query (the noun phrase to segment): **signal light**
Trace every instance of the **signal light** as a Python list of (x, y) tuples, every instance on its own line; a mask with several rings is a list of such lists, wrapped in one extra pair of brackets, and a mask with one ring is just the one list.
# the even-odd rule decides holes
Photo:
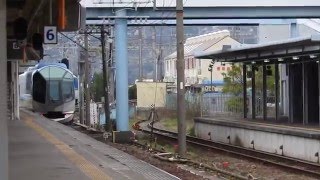
[(32, 39), (32, 43), (33, 47), (35, 50), (39, 50), (43, 49), (43, 45), (42, 47), (43, 42), (43, 38), (42, 34), (38, 33), (34, 33), (36, 34), (33, 34)]
[(14, 22), (13, 29), (15, 38), (18, 40), (22, 40), (26, 38), (27, 36), (28, 24), (27, 20), (21, 17), (17, 18)]

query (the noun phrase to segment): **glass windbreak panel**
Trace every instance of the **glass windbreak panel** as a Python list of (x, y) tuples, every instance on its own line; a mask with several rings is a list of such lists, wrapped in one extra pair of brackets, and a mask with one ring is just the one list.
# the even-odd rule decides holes
[(49, 95), (50, 101), (54, 103), (55, 102), (61, 101), (60, 100), (60, 94), (59, 81), (51, 81), (53, 80), (49, 81)]
[(43, 104), (45, 103), (46, 95), (46, 82), (42, 75), (38, 72), (34, 74), (33, 79), (33, 90), (32, 92), (33, 100)]
[(68, 79), (64, 79), (62, 82), (62, 94), (64, 102), (66, 102), (70, 101), (74, 99), (74, 92), (73, 79), (69, 80)]

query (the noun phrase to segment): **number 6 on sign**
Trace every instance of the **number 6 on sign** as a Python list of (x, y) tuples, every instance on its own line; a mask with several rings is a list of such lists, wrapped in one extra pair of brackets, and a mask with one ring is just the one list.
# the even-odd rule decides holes
[(57, 27), (55, 26), (45, 26), (44, 29), (44, 44), (57, 44)]

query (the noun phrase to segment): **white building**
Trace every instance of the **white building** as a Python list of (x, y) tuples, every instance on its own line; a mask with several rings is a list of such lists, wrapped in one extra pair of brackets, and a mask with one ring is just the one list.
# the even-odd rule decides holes
[[(240, 43), (230, 37), (229, 31), (225, 30), (216, 32), (202, 35), (190, 38), (187, 39), (185, 43), (185, 57), (184, 55), (185, 63), (185, 78), (186, 86), (211, 84), (211, 74), (208, 70), (211, 60), (202, 60), (194, 58), (194, 53), (198, 51), (206, 51), (221, 50), (224, 45), (232, 45), (230, 46), (240, 45)], [(177, 75), (176, 64), (177, 56), (176, 52), (164, 58), (165, 62), (164, 65), (165, 73), (164, 82), (170, 82), (176, 84), (177, 79)], [(223, 78), (222, 73), (226, 72), (231, 69), (231, 65), (227, 64), (216, 63), (213, 65), (212, 78), (213, 84), (223, 82)]]

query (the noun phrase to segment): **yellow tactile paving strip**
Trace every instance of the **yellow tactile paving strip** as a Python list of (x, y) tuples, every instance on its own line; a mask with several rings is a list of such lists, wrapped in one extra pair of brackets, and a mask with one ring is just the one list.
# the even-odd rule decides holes
[(35, 122), (34, 122), (30, 116), (25, 114), (24, 118), (27, 125), (34, 130), (52, 144), (56, 146), (59, 151), (60, 151), (73, 163), (86, 175), (91, 179), (96, 180), (111, 180), (112, 178), (110, 177), (90, 162), (76, 152), (66, 144), (61, 141), (55, 137), (50, 133), (40, 126)]

